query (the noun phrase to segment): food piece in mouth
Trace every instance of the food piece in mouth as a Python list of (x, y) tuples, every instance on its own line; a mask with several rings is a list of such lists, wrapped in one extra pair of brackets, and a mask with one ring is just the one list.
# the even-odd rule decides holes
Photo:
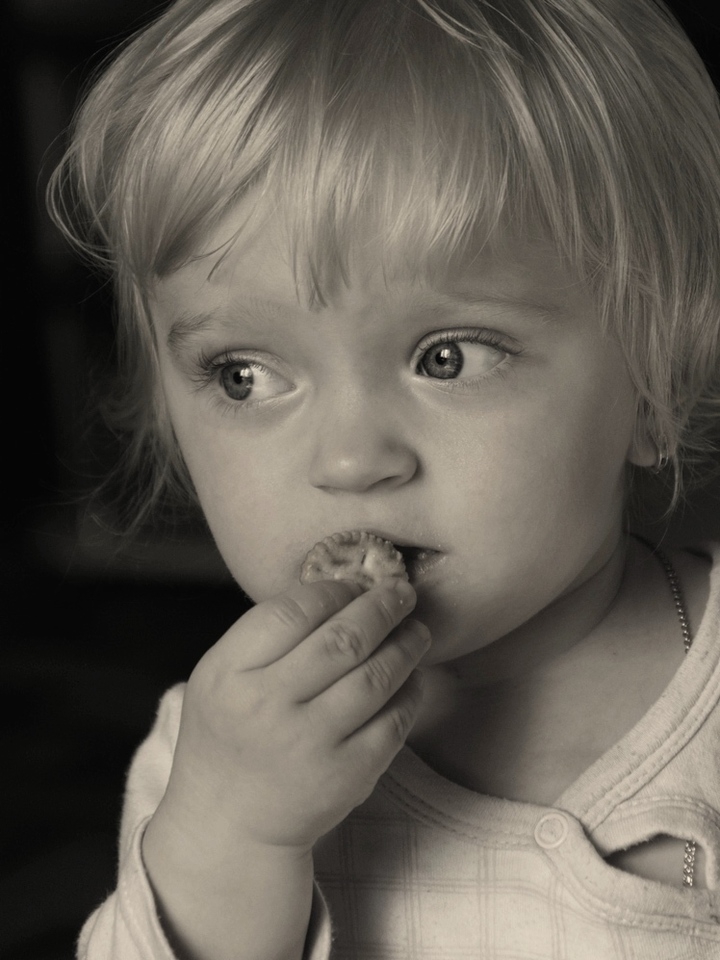
[(300, 571), (300, 582), (305, 583), (331, 579), (354, 581), (367, 590), (388, 578), (408, 579), (403, 557), (391, 542), (365, 531), (347, 531), (333, 534), (316, 544), (307, 554)]

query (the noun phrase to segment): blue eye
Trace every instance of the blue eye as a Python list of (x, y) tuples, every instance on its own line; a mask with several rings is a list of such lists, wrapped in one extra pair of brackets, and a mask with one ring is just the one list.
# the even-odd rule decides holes
[(220, 378), (222, 383), (223, 388), (228, 396), (232, 399), (238, 401), (245, 400), (250, 394), (253, 388), (254, 382), (254, 375), (252, 367), (244, 363), (234, 363), (226, 366), (222, 369)]
[(434, 345), (423, 354), (418, 365), (418, 370), (428, 376), (443, 379), (452, 379), (458, 376), (464, 366), (464, 358), (463, 353), (457, 342), (447, 342)]
[(238, 405), (246, 405), (272, 399), (293, 390), (293, 384), (274, 369), (256, 360), (242, 357), (235, 358), (231, 355), (224, 354), (217, 358), (211, 359), (201, 359), (201, 371), (200, 382), (206, 386), (214, 383), (219, 386), (227, 399)]
[(416, 366), (416, 374), (439, 380), (466, 379), (483, 376), (503, 361), (512, 351), (505, 347), (490, 334), (483, 334), (483, 340), (466, 333), (463, 338), (456, 335), (437, 336), (421, 353)]

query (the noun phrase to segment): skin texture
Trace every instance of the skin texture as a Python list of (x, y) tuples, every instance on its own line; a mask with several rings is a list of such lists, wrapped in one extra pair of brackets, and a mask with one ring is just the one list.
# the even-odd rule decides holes
[[(601, 663), (603, 713), (617, 684), (617, 649), (631, 643), (638, 605), (623, 585), (627, 559), (622, 523), (627, 463), (650, 466), (657, 452), (636, 421), (635, 396), (618, 345), (601, 335), (591, 295), (542, 239), (506, 237), (431, 285), (400, 274), (386, 278), (370, 243), (354, 245), (348, 284), (337, 283), (319, 307), (295, 279), (280, 222), (270, 214), (229, 246), (225, 245), (249, 212), (239, 208), (205, 241), (208, 252), (156, 284), (152, 305), (168, 416), (219, 549), (236, 580), (257, 603), (202, 659), (188, 683), (178, 746), (166, 796), (146, 831), (145, 860), (168, 931), (179, 953), (190, 958), (237, 958), (237, 942), (245, 944), (242, 960), (295, 960), (301, 955), (310, 906), (313, 843), (367, 796), (414, 726), (412, 744), (442, 772), (489, 792), (549, 802), (603, 744), (597, 722), (566, 747), (566, 762), (527, 747), (532, 728), (536, 745), (550, 743), (557, 730), (574, 730)], [(430, 564), (411, 572), (414, 589), (383, 585), (361, 595), (344, 583), (297, 584), (300, 565), (312, 545), (337, 530), (368, 530), (397, 544), (434, 550)], [(666, 604), (654, 624), (668, 641), (658, 686), (676, 669), (672, 605)], [(437, 375), (449, 356), (456, 361), (459, 347), (463, 363), (456, 378)], [(513, 709), (519, 694), (534, 707), (531, 717)], [(427, 694), (421, 702), (415, 666), (422, 664)], [(491, 750), (501, 730), (505, 738), (501, 764)], [(635, 586), (658, 589), (656, 569)]]
[[(157, 286), (154, 314), (159, 331), (162, 375), (172, 424), (218, 546), (233, 575), (255, 601), (282, 594), (294, 581), (306, 552), (316, 541), (339, 529), (367, 529), (387, 537), (440, 549), (443, 559), (421, 585), (417, 612), (434, 634), (432, 660), (456, 659), (520, 628), (562, 594), (570, 592), (607, 563), (619, 541), (626, 462), (652, 463), (654, 448), (635, 444), (635, 399), (618, 346), (602, 338), (590, 296), (544, 243), (517, 243), (477, 258), (462, 275), (449, 280), (450, 293), (492, 298), (487, 305), (454, 305), (445, 293), (398, 279), (387, 286), (370, 254), (356, 256), (350, 289), (340, 287), (328, 308), (316, 310), (298, 302), (279, 223), (271, 220), (251, 237), (237, 243), (215, 270), (217, 257), (196, 260)], [(520, 353), (514, 358), (488, 347), (475, 347), (480, 375), (446, 382), (418, 376), (413, 369), (418, 343), (434, 331), (494, 330)], [(249, 405), (230, 402), (217, 382), (198, 387), (198, 354), (218, 358), (227, 350), (231, 357), (253, 356), (276, 373), (264, 399)], [(216, 316), (171, 353), (165, 341), (174, 321), (203, 314)], [(223, 225), (205, 246), (211, 250), (231, 235), (240, 214)], [(527, 307), (498, 303), (500, 297), (527, 301)]]

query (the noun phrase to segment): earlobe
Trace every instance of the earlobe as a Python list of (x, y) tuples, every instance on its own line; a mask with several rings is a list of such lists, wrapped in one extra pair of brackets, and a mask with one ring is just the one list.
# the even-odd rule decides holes
[(670, 457), (670, 445), (667, 437), (658, 427), (653, 410), (647, 401), (639, 400), (633, 435), (627, 452), (627, 461), (634, 466), (650, 470), (654, 473), (660, 472), (668, 464)]
[[(635, 466), (643, 468), (651, 468), (657, 465), (660, 448), (645, 431), (638, 430), (632, 442), (628, 451), (628, 461)], [(668, 448), (664, 447), (662, 449), (666, 450)]]
[(654, 473), (660, 473), (667, 465), (669, 461), (669, 450), (666, 439), (662, 437), (658, 440), (656, 461), (654, 463), (651, 467), (651, 471)]
[(631, 444), (628, 454), (628, 461), (638, 467), (651, 469), (654, 474), (663, 470), (669, 461), (669, 447), (665, 437), (661, 436), (656, 439), (651, 438), (647, 433), (638, 431)]

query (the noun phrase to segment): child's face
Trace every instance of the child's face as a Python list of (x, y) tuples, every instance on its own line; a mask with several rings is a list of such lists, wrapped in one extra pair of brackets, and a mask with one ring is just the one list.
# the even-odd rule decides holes
[[(211, 529), (233, 575), (255, 601), (270, 598), (296, 582), (304, 554), (318, 540), (336, 531), (367, 528), (397, 543), (436, 551), (410, 568), (420, 598), (416, 613), (433, 631), (432, 661), (448, 660), (485, 645), (517, 627), (596, 571), (615, 547), (621, 527), (626, 461), (645, 462), (652, 453), (633, 444), (635, 399), (619, 347), (601, 336), (591, 297), (545, 243), (508, 242), (433, 286), (401, 278), (385, 281), (371, 244), (355, 259), (348, 288), (340, 285), (326, 308), (311, 308), (299, 301), (278, 223), (270, 220), (250, 239), (237, 243), (212, 274), (218, 255), (196, 260), (156, 285), (154, 302), (163, 384), (174, 429)], [(206, 250), (219, 248), (237, 221), (238, 212), (207, 242)]]

